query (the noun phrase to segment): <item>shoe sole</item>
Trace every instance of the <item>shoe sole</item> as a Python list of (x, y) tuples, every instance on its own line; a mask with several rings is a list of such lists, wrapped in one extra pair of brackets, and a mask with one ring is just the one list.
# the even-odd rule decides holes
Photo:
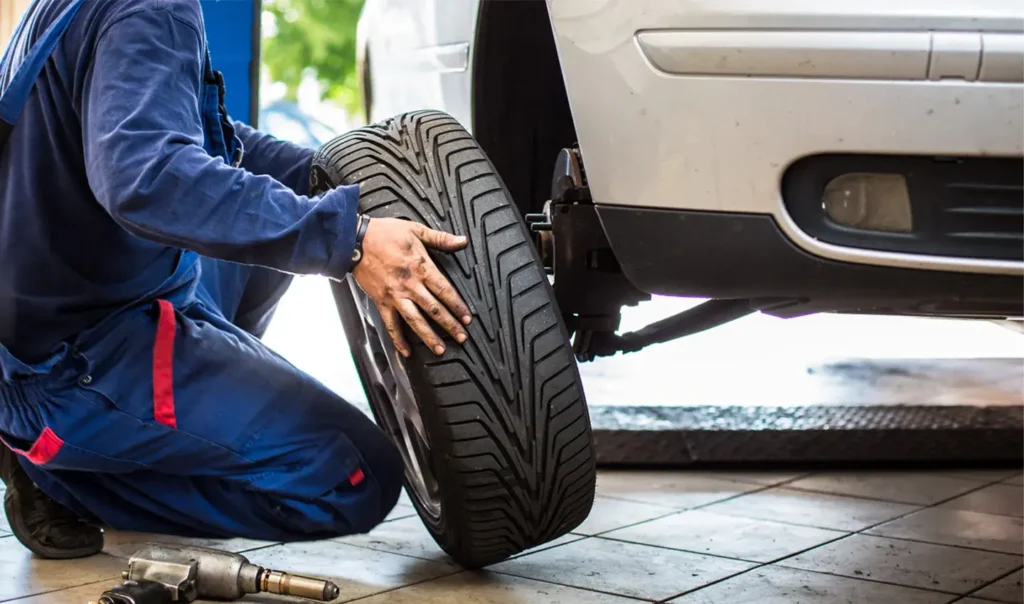
[(6, 492), (4, 498), (4, 508), (11, 530), (18, 541), (25, 547), (42, 558), (60, 560), (75, 559), (89, 557), (102, 552), (102, 543), (99, 547), (91, 546), (73, 549), (56, 548), (44, 545), (31, 538), (31, 534), (17, 510), (20, 508), (17, 491), (9, 488)]

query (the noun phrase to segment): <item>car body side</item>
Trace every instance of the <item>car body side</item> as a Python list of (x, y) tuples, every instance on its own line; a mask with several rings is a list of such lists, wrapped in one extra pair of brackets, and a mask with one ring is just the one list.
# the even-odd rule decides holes
[[(448, 112), (470, 129), (491, 158), (523, 212), (538, 212), (550, 196), (552, 171), (559, 150), (579, 145), (590, 195), (622, 271), (636, 287), (648, 293), (723, 298), (786, 297), (795, 301), (783, 315), (824, 310), (995, 317), (1020, 316), (1024, 256), (1002, 252), (985, 257), (937, 251), (911, 253), (872, 242), (872, 234), (831, 240), (798, 223), (784, 185), (804, 159), (825, 157), (852, 167), (883, 164), (880, 171), (915, 170), (925, 160), (952, 158), (960, 167), (934, 169), (946, 190), (968, 178), (975, 190), (1001, 191), (997, 231), (979, 235), (1013, 242), (1022, 213), (1005, 203), (1021, 190), (1013, 187), (1024, 145), (1024, 6), (1014, 0), (903, 0), (820, 1), (816, 0), (368, 0), (360, 26), (361, 58), (373, 121), (414, 109), (435, 108)], [(984, 180), (995, 170), (998, 182)]]

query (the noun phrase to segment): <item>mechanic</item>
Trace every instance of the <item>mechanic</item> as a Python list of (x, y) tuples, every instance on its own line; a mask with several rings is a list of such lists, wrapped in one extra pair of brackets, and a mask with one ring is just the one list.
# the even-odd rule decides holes
[(210, 63), (199, 0), (34, 0), (0, 62), (0, 176), (0, 437), (0, 473), (6, 485), (5, 512), (17, 540), (41, 557), (70, 558), (92, 555), (104, 547), (101, 526), (195, 537), (243, 537), (275, 541), (315, 539), (369, 531), (394, 508), (403, 481), (403, 463), (397, 450), (369, 418), (259, 342), (293, 274), (315, 274), (341, 280), (348, 272), (375, 301), (400, 352), (408, 357), (411, 344), (402, 337), (402, 318), (436, 355), (445, 347), (420, 308), (461, 344), (472, 314), (428, 256), (426, 247), (452, 253), (466, 246), (466, 239), (396, 219), (368, 219), (358, 214), (359, 187), (339, 187), (313, 199), (308, 194), (313, 151), (273, 139), (225, 115), (223, 81)]

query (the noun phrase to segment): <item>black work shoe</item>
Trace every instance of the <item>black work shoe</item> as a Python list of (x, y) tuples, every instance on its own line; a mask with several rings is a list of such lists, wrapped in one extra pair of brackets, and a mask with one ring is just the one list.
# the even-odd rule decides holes
[(10, 529), (21, 544), (39, 556), (50, 559), (69, 559), (86, 557), (99, 553), (104, 546), (103, 533), (99, 528), (85, 523), (72, 512), (46, 495), (35, 485), (21, 466), (16, 454), (0, 443), (0, 477), (6, 485), (4, 508)]

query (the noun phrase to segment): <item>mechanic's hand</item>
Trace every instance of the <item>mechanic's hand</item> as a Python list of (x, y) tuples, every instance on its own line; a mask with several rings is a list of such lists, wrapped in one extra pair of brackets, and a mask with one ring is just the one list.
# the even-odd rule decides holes
[(438, 269), (429, 256), (425, 247), (446, 252), (453, 252), (464, 248), (468, 243), (466, 237), (433, 230), (412, 221), (389, 218), (373, 218), (369, 220), (362, 244), (363, 256), (351, 273), (361, 287), (375, 302), (397, 350), (406, 358), (412, 352), (402, 333), (400, 315), (436, 355), (444, 354), (444, 347), (441, 340), (421, 313), (420, 308), (461, 344), (469, 337), (460, 323), (468, 325), (472, 319), (469, 309), (454, 288)]

